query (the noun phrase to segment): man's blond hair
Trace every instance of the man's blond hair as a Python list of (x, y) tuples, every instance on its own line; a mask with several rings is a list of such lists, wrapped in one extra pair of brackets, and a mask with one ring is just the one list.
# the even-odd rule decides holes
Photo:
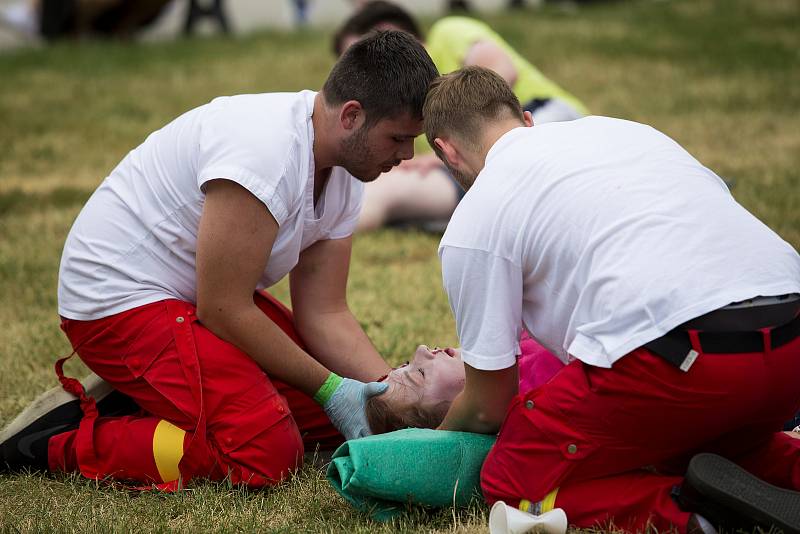
[(482, 67), (470, 66), (439, 77), (430, 84), (423, 108), (423, 114), (426, 136), (429, 143), (440, 157), (442, 156), (433, 141), (438, 137), (455, 137), (473, 149), (478, 149), (481, 137), (481, 132), (486, 122), (501, 119), (516, 118), (524, 124), (524, 115), (518, 99), (504, 79), (493, 71)]

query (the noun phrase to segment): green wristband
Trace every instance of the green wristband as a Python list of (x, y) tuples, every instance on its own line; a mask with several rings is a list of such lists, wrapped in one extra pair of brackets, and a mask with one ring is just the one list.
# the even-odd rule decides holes
[(331, 372), (314, 396), (314, 400), (318, 403), (323, 406), (328, 402), (335, 391), (343, 381), (343, 378), (336, 374)]

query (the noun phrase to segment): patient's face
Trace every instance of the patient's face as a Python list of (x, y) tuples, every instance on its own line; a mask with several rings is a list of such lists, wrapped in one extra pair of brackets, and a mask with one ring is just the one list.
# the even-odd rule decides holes
[(445, 410), (463, 388), (465, 380), (464, 366), (461, 360), (460, 351), (452, 348), (431, 350), (426, 345), (422, 345), (417, 348), (413, 360), (406, 366), (393, 370), (390, 374), (391, 381), (396, 381), (409, 386), (409, 395), (416, 395), (421, 409), (426, 410)]

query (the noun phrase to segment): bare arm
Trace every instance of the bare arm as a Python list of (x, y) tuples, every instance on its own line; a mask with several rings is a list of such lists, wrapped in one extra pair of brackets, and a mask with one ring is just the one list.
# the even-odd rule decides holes
[(480, 370), (465, 363), (465, 387), (453, 403), (440, 428), (492, 434), (499, 429), (510, 401), (518, 390), (518, 374), (515, 356), (518, 346), (522, 299), (522, 273), (519, 265), (505, 258), (480, 250), (443, 245), (441, 255), (444, 286), (455, 317), (459, 338), (462, 344), (462, 356), (465, 361), (493, 361), (492, 366), (502, 368), (497, 370)]
[(516, 364), (506, 369), (491, 371), (482, 371), (465, 364), (466, 380), (464, 389), (454, 400), (439, 429), (491, 434), (498, 431), (503, 421), (509, 404), (518, 390), (518, 371)]
[(253, 300), (255, 287), (267, 264), (278, 230), (278, 225), (263, 203), (241, 186), (229, 180), (220, 179), (208, 182), (203, 210), (198, 231), (197, 256), (197, 314), (200, 321), (217, 336), (233, 344), (253, 358), (265, 372), (313, 396), (330, 373), (327, 369), (299, 347), (256, 307)]
[(404, 160), (399, 167), (401, 169), (411, 171), (416, 171), (426, 176), (431, 171), (435, 169), (444, 168), (443, 164), (433, 151), (428, 153), (420, 154), (409, 160)]
[(475, 42), (468, 51), (465, 57), (463, 66), (469, 66), (473, 65), (487, 68), (497, 73), (513, 88), (518, 76), (518, 73), (508, 53), (496, 44), (490, 41), (483, 40)]
[(390, 368), (375, 349), (365, 333), (350, 311), (346, 299), (346, 290), (352, 243), (352, 237), (341, 239), (319, 241), (301, 253), (298, 265), (291, 271), (290, 282), (292, 305), (297, 329), (306, 344), (318, 360), (337, 374), (367, 382), (374, 380), (389, 372)]

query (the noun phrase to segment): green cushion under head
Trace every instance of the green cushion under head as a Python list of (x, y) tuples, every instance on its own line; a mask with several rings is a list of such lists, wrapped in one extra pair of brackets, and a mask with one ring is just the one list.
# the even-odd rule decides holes
[(406, 429), (345, 442), (336, 450), (327, 471), (327, 477), (334, 489), (356, 508), (369, 513), (377, 520), (388, 520), (402, 512), (406, 503), (410, 502), (435, 507), (466, 506), (475, 495), (480, 493), (479, 477), (482, 464), (495, 440), (495, 436), (461, 432), (441, 431), (426, 429)]

